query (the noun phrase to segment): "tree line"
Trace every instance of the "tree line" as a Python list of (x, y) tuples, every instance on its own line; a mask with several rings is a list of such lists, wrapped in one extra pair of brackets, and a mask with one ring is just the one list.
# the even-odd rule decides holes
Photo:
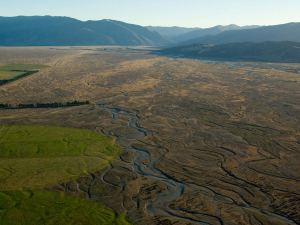
[(7, 104), (0, 104), (0, 108), (11, 107), (11, 105), (6, 103)]
[(59, 107), (72, 106), (76, 106), (90, 104), (90, 102), (88, 101), (74, 101), (72, 102), (63, 102), (45, 103), (27, 104), (23, 104), (19, 103), (16, 107), (12, 107), (11, 105), (6, 103), (7, 104), (0, 104), (0, 108), (33, 108), (50, 107)]

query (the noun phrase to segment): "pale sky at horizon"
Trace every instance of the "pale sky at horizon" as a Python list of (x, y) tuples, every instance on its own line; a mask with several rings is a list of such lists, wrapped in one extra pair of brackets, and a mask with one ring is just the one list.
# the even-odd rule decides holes
[(94, 0), (30, 0), (0, 0), (1, 5), (0, 12), (0, 16), (16, 16), (20, 15), (29, 16), (38, 15), (65, 16), (75, 18), (83, 21), (92, 20), (111, 19), (144, 26), (150, 25), (155, 26), (168, 26), (197, 27), (205, 28), (220, 25), (236, 24), (240, 26), (251, 25), (271, 25), (282, 24), (292, 22), (300, 22), (300, 0), (253, 0), (249, 1), (241, 0), (205, 0), (153, 0), (149, 1), (135, 0), (112, 0), (108, 1)]

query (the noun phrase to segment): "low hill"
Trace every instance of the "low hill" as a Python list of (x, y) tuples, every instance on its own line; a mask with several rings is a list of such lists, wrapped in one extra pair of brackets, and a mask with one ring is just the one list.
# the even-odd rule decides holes
[(300, 63), (300, 43), (294, 42), (263, 42), (257, 43), (249, 42), (247, 43), (234, 43), (215, 45), (211, 45), (195, 44), (164, 49), (160, 51), (162, 54), (173, 55), (182, 55), (188, 57), (199, 57), (209, 59), (239, 60), (253, 60), (258, 61), (281, 62), (289, 62), (293, 63), (295, 62)]
[(146, 26), (146, 28), (150, 29), (150, 30), (158, 32), (168, 37), (173, 38), (177, 37), (177, 36), (185, 34), (185, 33), (201, 29), (202, 28), (189, 28), (173, 26), (174, 27), (170, 27), (152, 26)]
[(259, 27), (259, 26), (254, 25), (252, 26), (247, 26), (241, 27), (234, 24), (230, 24), (232, 25), (222, 26), (221, 25), (209, 28), (204, 29), (200, 29), (188, 32), (175, 38), (174, 37), (174, 41), (179, 42), (187, 41), (188, 40), (198, 38), (207, 35), (215, 35), (224, 32), (224, 31), (233, 30), (251, 29)]
[(235, 30), (225, 31), (216, 35), (208, 35), (186, 41), (179, 43), (181, 45), (187, 45), (195, 43), (204, 44), (213, 44), (215, 45), (220, 44), (240, 42), (253, 42), (276, 41), (283, 41), (300, 42), (300, 23), (290, 23), (286, 24), (271, 26), (266, 26), (253, 29)]
[(77, 46), (100, 45), (124, 45), (134, 46), (145, 45), (149, 46), (160, 45), (165, 45), (172, 44), (172, 41), (168, 38), (156, 32), (140, 26), (112, 20), (88, 21), (84, 22), (72, 18), (64, 17), (38, 16), (27, 17), (23, 16), (16, 17), (0, 17), (0, 46)]

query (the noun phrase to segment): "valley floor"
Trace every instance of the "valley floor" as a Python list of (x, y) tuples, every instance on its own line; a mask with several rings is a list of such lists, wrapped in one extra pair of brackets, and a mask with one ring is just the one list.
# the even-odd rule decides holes
[(0, 127), (14, 125), (46, 125), (77, 128), (98, 132), (114, 138), (125, 150), (118, 160), (112, 163), (106, 168), (77, 179), (43, 188), (44, 190), (82, 197), (91, 201), (103, 204), (125, 215), (137, 224), (300, 224), (300, 210), (300, 119), (300, 88), (299, 64), (237, 63), (218, 63), (151, 55), (146, 51), (122, 48), (112, 48), (108, 50), (98, 47), (65, 47), (49, 48), (45, 47), (25, 48), (0, 48), (0, 64), (39, 64), (51, 66), (40, 72), (0, 87), (1, 104), (36, 104), (36, 102), (65, 102), (89, 100), (92, 104), (80, 106), (55, 108), (0, 109)]

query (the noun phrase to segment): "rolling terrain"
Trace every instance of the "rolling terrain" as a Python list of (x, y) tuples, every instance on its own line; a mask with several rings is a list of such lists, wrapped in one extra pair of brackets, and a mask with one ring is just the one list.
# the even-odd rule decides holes
[(64, 17), (38, 16), (27, 17), (21, 16), (16, 17), (0, 17), (0, 24), (1, 28), (0, 33), (0, 46), (79, 46), (102, 45), (112, 45), (133, 46), (146, 45), (150, 46), (157, 45), (167, 45), (173, 43), (170, 39), (156, 32), (150, 30), (141, 26), (126, 23), (112, 20), (90, 21), (83, 22), (72, 18)]
[(196, 43), (201, 44), (211, 44), (215, 45), (220, 44), (240, 42), (258, 42), (273, 41), (278, 42), (285, 41), (296, 42), (300, 42), (300, 23), (287, 23), (289, 24), (284, 24), (272, 26), (265, 26), (253, 29), (233, 30), (228, 30), (218, 34), (214, 35), (208, 35), (180, 42), (179, 45), (187, 45)]
[(209, 45), (195, 44), (183, 46), (168, 48), (159, 51), (160, 53), (168, 55), (173, 55), (177, 56), (179, 55), (187, 57), (194, 57), (210, 59), (233, 60), (252, 60), (257, 61), (280, 62), (284, 62), (289, 63), (300, 62), (300, 43), (296, 42), (273, 42), (267, 41), (269, 42), (254, 43), (256, 42), (235, 43), (215, 45)]
[(45, 47), (0, 48), (0, 60), (2, 64), (41, 64), (51, 66), (40, 72), (0, 87), (1, 103), (15, 104), (22, 103), (33, 104), (37, 102), (67, 102), (76, 99), (80, 101), (89, 100), (92, 104), (72, 107), (46, 108), (0, 109), (0, 125), (5, 126), (50, 126), (76, 128), (104, 134), (113, 138), (124, 150), (119, 159), (111, 163), (107, 167), (72, 180), (40, 188), (53, 194), (57, 193), (69, 195), (105, 205), (128, 217), (136, 224), (299, 224), (300, 179), (299, 175), (300, 145), (299, 117), (300, 77), (295, 71), (300, 70), (300, 64), (241, 62), (213, 62), (153, 55), (144, 49), (127, 49), (99, 47), (82, 48), (66, 47), (49, 48)]

